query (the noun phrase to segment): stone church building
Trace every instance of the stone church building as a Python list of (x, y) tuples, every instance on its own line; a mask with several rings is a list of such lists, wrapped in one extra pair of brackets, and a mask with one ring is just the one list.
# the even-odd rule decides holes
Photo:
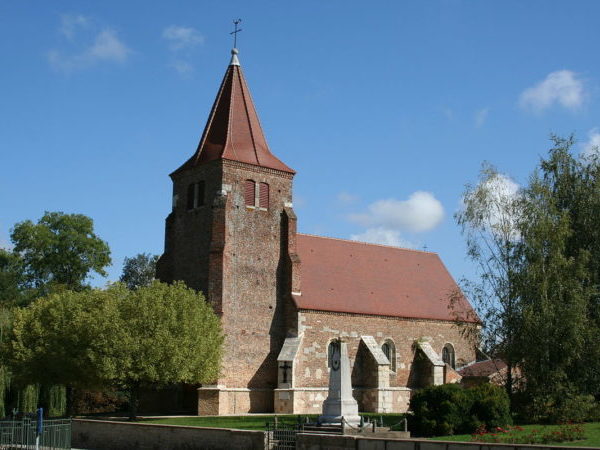
[(292, 189), (295, 172), (269, 150), (235, 48), (195, 154), (170, 175), (173, 182), (172, 210), (166, 219), (165, 248), (157, 266), (157, 278), (168, 283), (179, 279), (203, 293), (221, 319), (225, 337), (221, 376), (211, 384), (191, 390), (199, 414), (232, 414), (252, 412), (320, 413), (323, 400), (327, 398), (329, 343), (340, 336), (347, 341), (352, 367), (353, 390), (361, 411), (401, 412), (407, 409), (411, 391), (424, 386), (461, 380), (455, 369), (476, 359), (476, 349), (465, 328), (477, 329), (478, 319), (436, 253), (427, 252), (298, 233)]

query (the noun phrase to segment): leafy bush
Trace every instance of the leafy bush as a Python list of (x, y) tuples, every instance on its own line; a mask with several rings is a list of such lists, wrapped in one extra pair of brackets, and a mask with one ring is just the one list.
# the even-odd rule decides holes
[(471, 397), (472, 403), (470, 413), (471, 423), (467, 424), (471, 432), (481, 425), (491, 428), (503, 427), (512, 424), (510, 409), (510, 400), (505, 390), (499, 386), (488, 384), (482, 384), (467, 391)]
[(420, 436), (449, 435), (464, 433), (471, 433), (481, 427), (502, 427), (511, 424), (509, 405), (509, 400), (504, 390), (499, 387), (491, 385), (483, 385), (468, 389), (455, 384), (448, 384), (437, 386), (432, 386), (419, 391), (412, 397), (410, 405), (413, 414), (410, 418), (410, 428), (413, 433)]
[(531, 392), (524, 392), (519, 396), (515, 396), (515, 400), (514, 405), (518, 414), (517, 419), (522, 422), (537, 423), (556, 424), (568, 422), (575, 422), (580, 423), (588, 421), (597, 421), (600, 417), (600, 404), (590, 395), (585, 395), (575, 394), (566, 390), (560, 394), (555, 393), (533, 396)]

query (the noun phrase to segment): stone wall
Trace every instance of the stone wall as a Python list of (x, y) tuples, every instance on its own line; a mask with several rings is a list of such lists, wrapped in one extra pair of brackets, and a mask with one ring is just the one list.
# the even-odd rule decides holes
[(578, 449), (593, 450), (589, 447), (569, 447), (515, 444), (496, 444), (447, 441), (419, 440), (414, 439), (406, 440), (400, 440), (382, 437), (376, 438), (342, 435), (299, 434), (297, 438), (296, 450), (318, 450), (322, 449), (335, 450), (543, 450), (570, 450)]
[(236, 430), (217, 428), (205, 428), (165, 425), (75, 419), (72, 423), (72, 446), (75, 448), (101, 450), (128, 450), (132, 449), (141, 450), (227, 450), (232, 449), (265, 450), (265, 432), (259, 431)]
[(391, 373), (389, 387), (411, 387), (411, 373), (415, 352), (414, 342), (425, 337), (429, 338), (431, 347), (440, 355), (446, 342), (452, 344), (455, 350), (457, 365), (475, 360), (475, 343), (463, 336), (461, 328), (452, 322), (348, 314), (313, 311), (299, 311), (299, 330), (304, 333), (302, 344), (294, 369), (294, 386), (303, 387), (325, 387), (328, 382), (327, 347), (330, 341), (339, 336), (345, 337), (348, 343), (349, 357), (353, 366), (361, 340), (360, 335), (372, 335), (380, 346), (387, 338), (395, 344), (397, 372)]

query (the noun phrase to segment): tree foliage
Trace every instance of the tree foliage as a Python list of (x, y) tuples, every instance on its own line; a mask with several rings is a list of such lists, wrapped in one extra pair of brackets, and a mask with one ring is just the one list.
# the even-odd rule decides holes
[(510, 425), (512, 421), (510, 414), (510, 403), (506, 392), (497, 386), (486, 384), (466, 389), (457, 384), (444, 384), (446, 385), (430, 386), (417, 392), (410, 398), (410, 410), (414, 413), (409, 417), (411, 422), (411, 430), (420, 436), (447, 435), (466, 433), (472, 433), (479, 427), (484, 426), (489, 429)]
[(85, 287), (85, 281), (91, 271), (106, 277), (105, 267), (111, 263), (109, 246), (94, 233), (92, 218), (79, 214), (65, 214), (61, 212), (46, 212), (42, 218), (35, 224), (28, 219), (15, 225), (11, 234), (11, 239), (14, 244), (14, 252), (22, 258), (24, 279), (30, 286), (40, 290), (43, 295), (50, 292), (52, 286), (60, 285), (73, 290), (79, 290)]
[(520, 226), (523, 237), (520, 249), (523, 262), (519, 277), (519, 293), (523, 311), (523, 330), (518, 345), (523, 349), (522, 366), (526, 379), (531, 414), (541, 419), (554, 415), (563, 408), (571, 408), (568, 404), (575, 396), (600, 395), (600, 352), (597, 345), (600, 340), (600, 322), (598, 318), (598, 288), (600, 281), (598, 259), (600, 255), (600, 173), (597, 161), (576, 159), (570, 152), (575, 140), (553, 137), (554, 146), (531, 179), (525, 191), (526, 204), (525, 217)]
[(147, 385), (162, 385), (181, 382), (198, 383), (214, 381), (218, 377), (222, 339), (220, 321), (201, 294), (189, 289), (182, 282), (169, 285), (155, 281), (151, 285), (131, 291), (124, 284), (115, 284), (104, 290), (66, 291), (55, 293), (36, 301), (26, 308), (16, 311), (12, 337), (7, 350), (20, 382), (88, 388), (106, 385), (118, 385), (131, 391), (134, 417), (140, 387)]
[(124, 261), (123, 271), (121, 276), (120, 281), (126, 284), (129, 289), (135, 289), (139, 287), (150, 285), (155, 278), (156, 270), (156, 266), (159, 256), (146, 253), (140, 253), (133, 257), (126, 257)]
[(529, 419), (552, 420), (565, 417), (577, 410), (590, 409), (590, 398), (600, 398), (600, 284), (600, 160), (596, 157), (579, 158), (572, 155), (573, 137), (565, 139), (552, 136), (553, 146), (530, 177), (527, 185), (517, 191), (498, 208), (499, 186), (489, 190), (490, 180), (497, 179), (497, 172), (486, 169), (477, 188), (468, 188), (464, 198), (465, 207), (456, 216), (467, 238), (469, 254), (481, 269), (480, 281), (474, 285), (484, 319), (488, 350), (501, 357), (520, 368), (525, 379), (519, 398)]
[(8, 250), (0, 248), (0, 305), (7, 307), (25, 304), (28, 297), (28, 291), (24, 274), (24, 266), (22, 258), (17, 254)]
[(508, 365), (506, 381), (506, 389), (510, 396), (513, 390), (513, 368), (520, 359), (520, 352), (515, 343), (521, 324), (521, 312), (516, 289), (516, 275), (520, 269), (521, 262), (518, 253), (521, 237), (518, 225), (522, 216), (523, 202), (517, 185), (490, 165), (484, 163), (478, 184), (474, 186), (468, 185), (463, 196), (463, 208), (456, 213), (455, 217), (466, 238), (468, 255), (477, 265), (479, 281), (464, 281), (464, 287), (474, 302), (478, 313), (484, 324), (483, 332), (481, 336), (483, 349), (488, 353), (502, 357)]

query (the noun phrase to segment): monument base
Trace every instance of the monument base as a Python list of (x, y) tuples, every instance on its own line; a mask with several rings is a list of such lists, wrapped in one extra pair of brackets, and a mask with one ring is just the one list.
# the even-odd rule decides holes
[(351, 398), (346, 400), (336, 399), (327, 399), (323, 404), (323, 414), (318, 418), (318, 422), (322, 424), (341, 424), (342, 420), (352, 426), (358, 426), (360, 423), (360, 417), (358, 413), (358, 406), (356, 400)]
[(345, 424), (350, 426), (357, 427), (360, 425), (360, 420), (361, 420), (359, 415), (339, 416), (327, 416), (323, 415), (318, 418), (318, 423), (322, 425), (329, 425), (327, 424), (336, 425), (340, 425), (343, 419)]

